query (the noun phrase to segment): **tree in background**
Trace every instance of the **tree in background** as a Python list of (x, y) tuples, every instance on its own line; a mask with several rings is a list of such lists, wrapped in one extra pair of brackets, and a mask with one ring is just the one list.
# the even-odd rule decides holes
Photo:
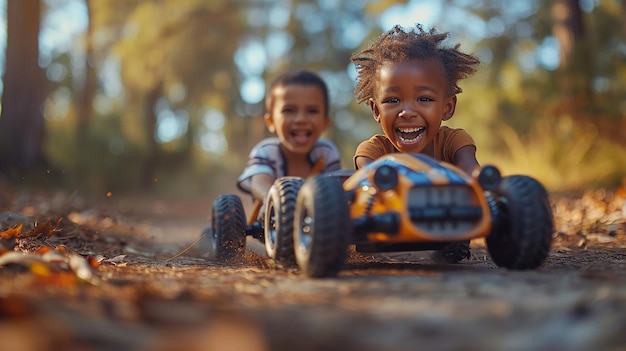
[[(266, 83), (286, 69), (306, 68), (318, 71), (330, 86), (333, 126), (327, 135), (337, 143), (347, 164), (357, 143), (379, 130), (364, 106), (353, 103), (354, 69), (349, 63), (350, 54), (388, 28), (390, 19), (412, 25), (405, 19), (418, 17), (426, 3), (440, 8), (430, 13), (432, 24), (484, 60), (479, 74), (464, 83), (463, 101), (452, 124), (469, 129), (480, 145), (481, 161), (499, 163), (505, 171), (531, 173), (554, 188), (578, 186), (611, 174), (613, 184), (621, 171), (615, 158), (626, 159), (618, 145), (625, 145), (626, 87), (624, 24), (626, 1), (562, 0), (551, 1), (445, 0), (441, 2), (416, 0), (349, 1), (295, 0), (284, 2), (261, 0), (210, 1), (200, 0), (65, 0), (46, 2), (45, 21), (56, 8), (58, 16), (73, 13), (64, 7), (80, 7), (89, 20), (67, 47), (57, 47), (39, 63), (46, 71), (51, 92), (44, 102), (45, 127), (27, 127), (27, 133), (47, 131), (43, 148), (50, 162), (64, 170), (64, 179), (74, 188), (82, 184), (95, 191), (172, 186), (177, 193), (184, 187), (222, 190), (242, 168), (250, 147), (265, 135), (262, 97)], [(0, 119), (0, 125), (13, 121), (14, 129), (0, 128), (8, 146), (25, 134), (18, 128), (26, 122), (21, 113)], [(3, 99), (15, 100), (8, 68)], [(28, 2), (8, 0), (11, 8)], [(37, 86), (27, 83), (29, 94)], [(50, 26), (44, 22), (42, 33)]]
[(464, 93), (459, 96), (462, 108), (456, 110), (459, 117), (452, 121), (456, 126), (470, 129), (480, 146), (478, 151), (481, 161), (498, 164), (506, 173), (519, 173), (532, 174), (552, 190), (564, 190), (579, 187), (619, 184), (626, 171), (626, 138), (622, 132), (626, 126), (626, 90), (624, 65), (626, 54), (626, 43), (622, 27), (624, 1), (594, 1), (558, 0), (549, 2), (537, 1), (503, 1), (487, 0), (471, 2), (448, 0), (446, 10), (448, 14), (459, 12), (466, 14), (462, 22), (447, 21), (445, 26), (466, 45), (473, 45), (483, 64), (477, 75), (464, 84)]
[(39, 0), (21, 0), (19, 1), (7, 1), (7, 33), (6, 64), (5, 73), (3, 78), (2, 111), (0, 117), (0, 171), (9, 174), (23, 173), (29, 169), (47, 167), (42, 148), (45, 132), (42, 105), (46, 94), (44, 78), (42, 71), (38, 65), (39, 51), (38, 45), (41, 5)]
[[(122, 81), (129, 106), (136, 106), (137, 119), (141, 122), (138, 126), (143, 132), (137, 135), (145, 147), (140, 173), (140, 182), (145, 189), (150, 189), (154, 181), (164, 175), (175, 173), (190, 159), (194, 144), (194, 131), (207, 109), (217, 109), (226, 114), (229, 110), (238, 100), (237, 77), (232, 64), (234, 54), (245, 27), (239, 4), (235, 2), (201, 2), (193, 0), (171, 0), (155, 2), (144, 1), (134, 8), (125, 25), (128, 33), (114, 47), (115, 56), (120, 60)], [(174, 119), (176, 128), (180, 129), (173, 140), (164, 140), (159, 133), (159, 124), (162, 118)]]

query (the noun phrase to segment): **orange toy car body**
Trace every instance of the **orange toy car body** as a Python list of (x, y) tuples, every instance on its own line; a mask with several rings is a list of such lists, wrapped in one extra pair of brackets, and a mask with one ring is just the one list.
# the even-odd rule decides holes
[(520, 175), (501, 177), (497, 168), (488, 165), (470, 177), (456, 167), (421, 154), (393, 154), (384, 156), (350, 175), (344, 172), (308, 178), (299, 190), (294, 217), (294, 250), (298, 265), (308, 276), (321, 277), (337, 275), (346, 259), (347, 246), (354, 243), (358, 252), (438, 250), (476, 238), (485, 238), (492, 258), (497, 265), (512, 269), (535, 269), (547, 258), (552, 238), (553, 224), (551, 207), (546, 190), (535, 179)]
[[(370, 166), (358, 171), (343, 183), (344, 190), (355, 193), (350, 206), (350, 218), (355, 219), (372, 216), (384, 216), (390, 213), (397, 214), (398, 229), (392, 232), (373, 232), (366, 230), (367, 242), (396, 243), (423, 242), (436, 242), (444, 239), (448, 241), (470, 239), (487, 236), (491, 230), (490, 209), (482, 190), (477, 181), (450, 165), (445, 166), (421, 155), (395, 154), (382, 159)], [(380, 189), (374, 179), (377, 170), (383, 166), (392, 167), (398, 172), (397, 185), (389, 189)]]

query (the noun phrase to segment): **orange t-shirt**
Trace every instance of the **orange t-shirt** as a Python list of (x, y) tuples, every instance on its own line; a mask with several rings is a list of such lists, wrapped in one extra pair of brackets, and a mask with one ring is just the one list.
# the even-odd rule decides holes
[[(464, 129), (453, 129), (446, 126), (442, 126), (434, 138), (434, 159), (453, 164), (455, 153), (461, 148), (465, 146), (471, 146), (476, 147), (473, 139)], [(362, 142), (358, 146), (353, 159), (355, 170), (356, 168), (356, 158), (361, 156), (375, 160), (387, 154), (399, 152), (385, 135), (378, 134)]]

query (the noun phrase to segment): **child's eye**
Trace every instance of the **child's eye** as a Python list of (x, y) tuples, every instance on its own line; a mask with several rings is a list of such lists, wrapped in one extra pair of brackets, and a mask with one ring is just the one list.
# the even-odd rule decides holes
[(418, 100), (419, 102), (423, 102), (434, 101), (432, 98), (428, 97), (419, 97)]
[(397, 98), (393, 97), (391, 98), (387, 98), (383, 100), (383, 103), (398, 103), (401, 101)]
[(308, 110), (308, 113), (312, 114), (316, 114), (320, 112), (320, 110), (316, 108), (312, 108)]

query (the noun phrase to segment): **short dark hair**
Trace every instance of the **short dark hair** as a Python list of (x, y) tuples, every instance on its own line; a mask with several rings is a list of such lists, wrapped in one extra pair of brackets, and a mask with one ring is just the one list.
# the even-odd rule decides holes
[(284, 86), (292, 84), (307, 85), (318, 87), (322, 93), (324, 100), (324, 108), (325, 116), (329, 116), (329, 95), (327, 86), (323, 79), (316, 73), (306, 70), (297, 70), (299, 71), (288, 72), (281, 75), (275, 79), (269, 87), (266, 94), (265, 103), (266, 111), (271, 111), (273, 103), (273, 95), (272, 93), (275, 88), (279, 86)]
[(450, 47), (444, 47), (442, 42), (449, 37), (449, 33), (438, 33), (434, 28), (428, 31), (418, 24), (407, 32), (401, 26), (396, 26), (372, 42), (368, 48), (357, 54), (352, 55), (351, 60), (356, 66), (358, 77), (354, 93), (359, 103), (366, 101), (373, 97), (376, 86), (376, 75), (384, 62), (404, 62), (415, 59), (435, 59), (443, 63), (449, 86), (449, 94), (454, 95), (463, 91), (458, 85), (458, 81), (471, 75), (475, 72), (480, 62), (475, 56), (463, 53), (459, 51), (460, 44)]

